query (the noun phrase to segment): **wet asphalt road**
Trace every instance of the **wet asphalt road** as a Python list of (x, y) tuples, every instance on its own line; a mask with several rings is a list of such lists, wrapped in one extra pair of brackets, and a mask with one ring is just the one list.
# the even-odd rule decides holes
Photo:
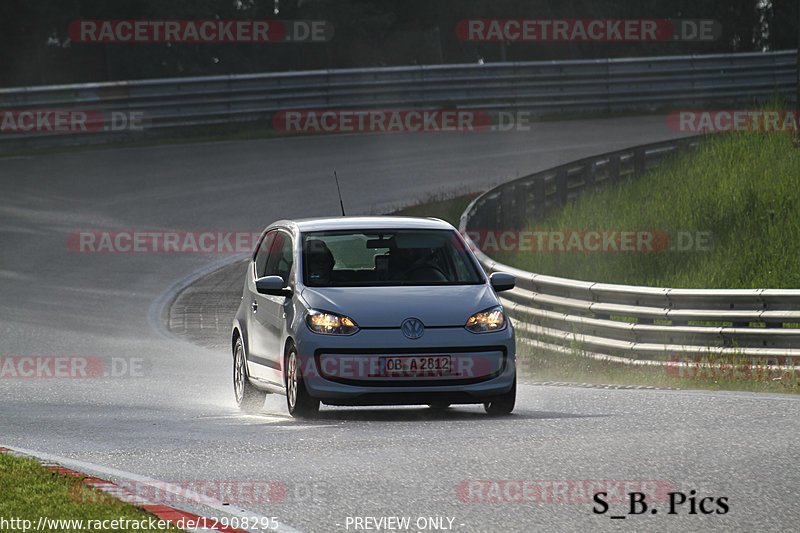
[[(602, 120), (540, 123), (527, 133), (355, 135), (194, 144), (0, 159), (0, 354), (4, 356), (87, 356), (114, 360), (120, 375), (87, 379), (0, 379), (0, 444), (44, 452), (167, 481), (275, 481), (287, 490), (280, 503), (266, 503), (239, 495), (235, 504), (307, 532), (354, 531), (355, 517), (409, 517), (414, 531), (431, 516), (462, 532), (609, 530), (796, 531), (800, 521), (798, 460), (800, 456), (800, 399), (788, 396), (682, 391), (618, 390), (522, 385), (514, 417), (489, 419), (479, 407), (461, 407), (439, 414), (423, 409), (323, 409), (317, 422), (298, 422), (287, 417), (282, 397), (269, 398), (262, 416), (243, 416), (233, 407), (229, 353), (209, 342), (204, 348), (169, 335), (165, 327), (166, 306), (180, 286), (240, 256), (227, 254), (77, 254), (67, 247), (68, 234), (83, 230), (205, 230), (258, 231), (277, 218), (338, 214), (331, 171), (337, 169), (349, 213), (377, 213), (434, 195), (476, 191), (498, 182), (584, 156), (673, 136), (661, 116)], [(649, 480), (698, 497), (727, 498), (727, 514), (689, 515), (689, 501), (669, 516), (669, 503), (655, 503), (659, 513), (612, 520), (608, 515), (625, 513), (628, 505), (612, 503), (606, 515), (594, 515), (592, 502), (480, 502), (482, 491), (458, 492), (470, 480), (611, 480)]]

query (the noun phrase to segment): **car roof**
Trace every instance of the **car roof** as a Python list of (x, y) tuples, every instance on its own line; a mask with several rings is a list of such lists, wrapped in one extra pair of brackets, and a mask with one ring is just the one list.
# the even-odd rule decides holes
[(442, 220), (434, 218), (426, 218), (395, 216), (343, 216), (339, 217), (310, 218), (291, 220), (280, 220), (273, 223), (269, 227), (286, 227), (300, 232), (321, 231), (352, 230), (395, 229), (454, 230), (453, 226)]

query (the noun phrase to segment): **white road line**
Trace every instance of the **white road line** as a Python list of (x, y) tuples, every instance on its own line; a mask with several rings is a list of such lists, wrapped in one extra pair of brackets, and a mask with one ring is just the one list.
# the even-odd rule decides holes
[[(32, 450), (0, 444), (0, 448), (6, 448), (12, 451), (89, 474), (98, 474), (107, 477), (113, 477), (133, 481), (141, 485), (149, 486), (160, 491), (169, 492), (181, 497), (202, 501), (202, 505), (222, 513), (248, 519), (258, 523), (269, 524), (270, 518), (242, 509), (238, 509), (205, 495), (198, 494), (179, 487), (170, 487), (169, 483), (133, 473), (127, 472), (113, 468)], [(278, 528), (268, 530), (279, 533), (303, 533), (288, 525), (278, 522)], [(262, 528), (256, 531), (267, 531)]]

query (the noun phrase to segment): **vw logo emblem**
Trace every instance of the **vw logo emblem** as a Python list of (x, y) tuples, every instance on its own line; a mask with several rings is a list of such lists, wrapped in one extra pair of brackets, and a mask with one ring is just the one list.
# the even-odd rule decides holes
[(405, 336), (410, 339), (418, 339), (423, 335), (424, 331), (424, 326), (422, 322), (418, 319), (414, 318), (408, 318), (402, 322), (401, 326), (401, 330), (404, 335)]

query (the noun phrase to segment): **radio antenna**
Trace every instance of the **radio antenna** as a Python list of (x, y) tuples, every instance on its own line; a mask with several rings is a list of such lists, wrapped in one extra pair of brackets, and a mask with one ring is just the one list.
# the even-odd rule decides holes
[(341, 193), (339, 185), (338, 178), (336, 171), (334, 169), (334, 175), (336, 182), (338, 195), (339, 197), (341, 210), (342, 212), (342, 216), (346, 216), (345, 211), (343, 205)]

